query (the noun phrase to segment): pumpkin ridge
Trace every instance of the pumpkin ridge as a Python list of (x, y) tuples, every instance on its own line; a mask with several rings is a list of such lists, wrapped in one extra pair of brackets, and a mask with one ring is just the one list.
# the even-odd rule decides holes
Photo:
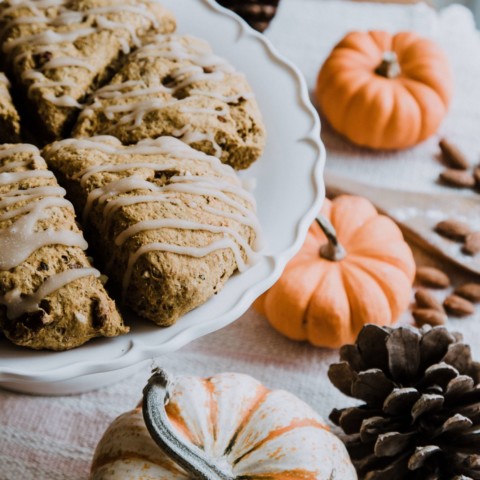
[[(182, 475), (185, 473), (180, 468), (167, 457), (163, 457), (159, 455), (151, 456), (147, 454), (136, 452), (122, 451), (121, 449), (112, 453), (95, 456), (91, 466), (91, 472), (110, 464), (119, 460), (131, 460), (136, 459), (148, 462), (177, 474)], [(106, 438), (120, 436), (125, 428), (125, 424), (129, 424), (134, 420), (136, 428), (129, 427), (130, 430), (138, 430), (139, 437), (143, 436), (144, 431), (141, 427), (144, 423), (141, 411), (141, 407), (138, 407), (133, 410), (125, 413), (118, 417), (115, 423), (110, 425), (103, 435), (101, 442)], [(145, 436), (148, 442), (157, 449), (158, 448), (146, 431)]]
[(359, 97), (365, 87), (368, 87), (370, 79), (366, 75), (362, 82), (358, 81), (357, 85), (349, 85), (349, 90), (348, 103), (346, 108), (340, 109), (342, 113), (339, 120), (342, 125), (345, 125), (349, 118), (351, 114), (352, 109), (354, 106), (354, 102), (355, 98)]
[[(381, 79), (376, 79), (375, 83), (369, 80), (354, 93), (350, 93), (349, 103), (348, 107), (343, 110), (342, 124), (352, 137), (355, 136), (354, 141), (361, 145), (365, 145), (365, 137), (373, 133), (365, 130), (363, 131), (357, 128), (358, 124), (369, 118), (365, 104), (366, 103), (365, 98), (368, 96), (372, 101), (367, 103), (373, 111), (378, 111), (378, 107), (373, 99), (381, 97), (385, 88), (389, 88), (389, 86), (380, 84)], [(378, 127), (378, 135), (381, 135), (381, 131)]]
[(363, 53), (370, 58), (377, 58), (381, 57), (382, 50), (378, 44), (373, 36), (368, 32), (353, 32), (349, 34), (350, 38), (349, 46), (351, 49), (358, 50)]
[[(337, 98), (337, 102), (342, 102), (346, 104), (340, 106), (336, 104), (334, 109), (331, 108), (331, 104), (327, 102), (324, 105), (324, 109), (325, 113), (328, 117), (329, 121), (336, 130), (343, 122), (346, 114), (346, 110), (348, 110), (349, 98), (352, 94), (369, 82), (370, 78), (368, 74), (360, 76), (355, 72), (352, 72), (351, 76), (351, 81), (340, 79), (330, 88), (327, 88), (321, 93), (322, 97)], [(344, 94), (348, 92), (348, 96)]]
[[(337, 197), (332, 205), (331, 214), (331, 222), (337, 233), (338, 240), (345, 248), (348, 254), (350, 253), (350, 249), (349, 245), (354, 237), (362, 229), (371, 221), (378, 217), (378, 213), (373, 205), (367, 200), (361, 197), (345, 195), (341, 195)], [(353, 207), (350, 206), (354, 201), (355, 205), (357, 225), (352, 230), (351, 225), (351, 220), (348, 224), (349, 229), (345, 232), (345, 227), (342, 223), (342, 219), (344, 216), (349, 217), (347, 212)], [(361, 211), (361, 218), (360, 215), (360, 209)]]
[(310, 419), (306, 418), (301, 420), (293, 420), (290, 424), (272, 431), (263, 439), (258, 442), (233, 462), (233, 465), (237, 465), (238, 463), (270, 441), (282, 435), (295, 429), (303, 428), (308, 427), (314, 428), (318, 428), (329, 431), (329, 429), (318, 421), (314, 419)]
[[(300, 341), (307, 340), (308, 336), (306, 331), (302, 322), (305, 316), (305, 310), (309, 304), (311, 295), (318, 278), (322, 275), (322, 270), (318, 266), (324, 262), (319, 255), (319, 243), (316, 248), (312, 250), (308, 257), (304, 258), (301, 263), (288, 264), (285, 270), (286, 275), (281, 277), (277, 283), (268, 290), (265, 294), (264, 308), (268, 319), (273, 328), (282, 334), (290, 338)], [(290, 287), (285, 290), (285, 283), (289, 284), (291, 279), (297, 276), (296, 285), (299, 286), (302, 293), (302, 307), (298, 308), (299, 304), (299, 300), (295, 293), (292, 297)], [(288, 323), (282, 320), (286, 312), (289, 312), (289, 319)], [(322, 244), (327, 240), (323, 237)], [(309, 228), (309, 234), (313, 231)]]
[(193, 442), (193, 437), (185, 422), (185, 420), (181, 414), (180, 410), (177, 404), (173, 403), (169, 403), (165, 408), (169, 419), (172, 425), (180, 432), (193, 444), (201, 448), (201, 445), (198, 445), (194, 440)]
[(318, 93), (318, 97), (320, 98), (320, 104), (325, 106), (323, 102), (329, 97), (336, 96), (338, 100), (348, 101), (348, 99), (342, 98), (342, 91), (350, 89), (353, 82), (351, 80), (358, 82), (362, 80), (367, 83), (370, 79), (371, 75), (365, 71), (364, 67), (355, 68), (355, 69), (350, 68), (341, 74), (336, 74), (334, 73), (338, 67), (332, 67), (332, 73), (324, 76), (318, 81), (325, 85)]
[[(366, 118), (376, 118), (376, 127), (371, 132), (363, 131), (364, 138), (362, 143), (366, 145), (368, 141), (368, 134), (371, 133), (371, 141), (372, 145), (380, 145), (383, 136), (391, 117), (391, 113), (394, 109), (395, 98), (390, 84), (390, 91), (386, 92), (387, 85), (384, 84), (387, 82), (392, 81), (385, 79), (385, 82), (381, 83), (377, 80), (376, 82), (372, 82), (371, 89), (376, 89), (374, 97), (376, 101), (372, 101), (367, 104), (364, 109)], [(386, 114), (379, 114), (379, 112), (389, 112)]]
[[(375, 225), (381, 221), (387, 221), (390, 228), (389, 232), (390, 236), (384, 241), (393, 242), (404, 242), (404, 239), (400, 229), (388, 216), (376, 213), (372, 215), (363, 222), (351, 235), (346, 241), (343, 238), (342, 241), (348, 245), (348, 252), (351, 254), (355, 254), (362, 255), (362, 248), (358, 248), (358, 236), (363, 235), (364, 231), (376, 227), (376, 230), (381, 228), (383, 234), (385, 230), (384, 225)], [(377, 232), (369, 232), (373, 234)]]
[(381, 55), (388, 51), (394, 51), (393, 46), (393, 39), (391, 35), (385, 31), (377, 30), (371, 30), (367, 32), (369, 36), (374, 42), (377, 46), (379, 50)]
[[(342, 277), (345, 287), (348, 292), (347, 296), (352, 314), (350, 318), (350, 325), (355, 338), (365, 323), (374, 323), (379, 324), (378, 319), (370, 318), (366, 321), (360, 317), (357, 321), (356, 314), (359, 310), (358, 305), (352, 305), (352, 301), (360, 298), (357, 291), (357, 295), (351, 294), (357, 290), (352, 283), (352, 279), (360, 274), (369, 277), (378, 287), (379, 293), (375, 297), (376, 302), (383, 301), (389, 307), (390, 303), (384, 291), (375, 279), (365, 271), (354, 264), (349, 262), (344, 264), (342, 272)], [(383, 319), (380, 320), (380, 324), (389, 325), (392, 323), (392, 314), (389, 308), (385, 310), (391, 314), (389, 319), (387, 314)]]
[[(380, 259), (401, 269), (412, 281), (415, 274), (415, 263), (407, 242), (406, 242), (400, 229), (389, 217), (380, 214), (366, 222), (355, 232), (355, 236), (352, 236), (351, 243), (348, 248), (350, 257), (354, 256)], [(371, 235), (376, 235), (376, 232), (368, 232), (368, 230), (374, 227), (381, 230), (382, 234), (387, 230), (390, 235), (386, 238), (382, 238), (382, 246), (386, 246), (386, 249), (376, 250), (372, 250), (372, 245), (359, 236), (366, 234), (365, 230)], [(404, 256), (398, 254), (400, 248), (404, 250), (406, 249), (410, 252), (408, 263), (404, 261)], [(373, 225), (380, 221), (384, 222), (384, 225)]]
[[(351, 292), (350, 286), (347, 282), (346, 284), (345, 278), (349, 278), (345, 271), (348, 267), (345, 266), (345, 269), (344, 268), (340, 269), (340, 274), (346, 293), (346, 297), (348, 301), (349, 311), (350, 311), (349, 322), (349, 326), (351, 331), (356, 331), (355, 328), (354, 316), (353, 311), (354, 311), (354, 307), (352, 304), (353, 296)], [(350, 254), (349, 257), (347, 258), (350, 258)]]
[(404, 273), (410, 279), (410, 283), (412, 282), (414, 277), (414, 271), (411, 276), (407, 270), (407, 266), (403, 263), (398, 263), (398, 257), (392, 256), (387, 256), (382, 254), (381, 257), (367, 252), (361, 255), (357, 255), (355, 254), (350, 256), (368, 257), (367, 258), (375, 260), (379, 260), (385, 263), (387, 263), (393, 266)]
[(223, 455), (227, 456), (232, 450), (238, 437), (249, 422), (255, 412), (266, 399), (271, 391), (262, 385), (259, 388), (258, 394), (254, 397), (249, 408), (246, 411), (245, 415), (237, 428), (233, 434), (224, 451)]
[(419, 67), (413, 72), (408, 72), (407, 78), (411, 80), (419, 83), (432, 89), (441, 99), (443, 105), (446, 109), (450, 102), (450, 94), (446, 91), (447, 89), (442, 85), (442, 81), (445, 82), (445, 78), (448, 74), (445, 72), (442, 78), (432, 78), (432, 74), (429, 74), (432, 67), (430, 67), (430, 70), (424, 65), (422, 68), (427, 70), (424, 74)]
[[(321, 341), (317, 342), (312, 331), (311, 323), (315, 324), (319, 317), (314, 315), (313, 311), (318, 309), (314, 308), (315, 302), (317, 302), (316, 291), (323, 291), (322, 289), (324, 282), (331, 284), (333, 276), (334, 274), (339, 285), (343, 282), (342, 271), (342, 265), (344, 264), (345, 260), (341, 262), (329, 262), (330, 265), (324, 266), (324, 273), (321, 280), (317, 284), (315, 289), (311, 296), (306, 312), (308, 320), (307, 323), (307, 337), (310, 342), (315, 345), (325, 345), (325, 336), (330, 339), (327, 345), (331, 346), (334, 344), (339, 346), (344, 343), (344, 333), (339, 325), (333, 325), (334, 329), (332, 331), (332, 323), (329, 321), (327, 326), (325, 322), (322, 323), (321, 333), (322, 337)], [(348, 317), (350, 325), (351, 314), (350, 305), (348, 302), (348, 315), (345, 311), (345, 316), (342, 316), (342, 319)], [(328, 305), (329, 302), (324, 302), (323, 305)], [(332, 273), (333, 268), (336, 273)], [(329, 314), (327, 318), (332, 317)], [(345, 298), (347, 295), (345, 291)]]
[[(315, 472), (308, 471), (299, 469), (294, 470), (289, 470), (275, 473), (259, 474), (255, 474), (255, 476), (240, 476), (236, 478), (239, 480), (248, 480), (246, 479), (255, 480), (255, 479), (262, 480), (318, 480)], [(335, 478), (333, 477), (327, 480), (332, 480)]]
[[(351, 258), (350, 262), (357, 267), (373, 278), (375, 282), (379, 284), (390, 306), (392, 312), (392, 320), (395, 321), (403, 310), (404, 311), (408, 305), (410, 299), (410, 295), (408, 295), (408, 299), (403, 302), (396, 302), (399, 298), (398, 294), (393, 290), (394, 286), (383, 277), (377, 273), (378, 271), (372, 264), (384, 263), (389, 269), (396, 271), (399, 275), (404, 277), (406, 286), (410, 286), (410, 280), (404, 271), (389, 263), (379, 259), (374, 259), (370, 258), (367, 262), (361, 261), (357, 258)], [(388, 276), (390, 272), (386, 272)], [(403, 291), (403, 288), (398, 290)]]
[[(421, 122), (420, 118), (421, 112), (420, 108), (416, 101), (404, 87), (404, 86), (398, 79), (393, 90), (394, 96), (394, 104), (390, 118), (390, 120), (387, 124), (384, 133), (386, 137), (391, 138), (392, 145), (395, 149), (398, 144), (417, 144), (421, 137)], [(404, 121), (408, 118), (408, 122)]]
[[(319, 289), (326, 276), (331, 274), (330, 268), (338, 268), (337, 262), (331, 262), (327, 260), (322, 261), (331, 263), (331, 265), (325, 265), (322, 272), (317, 281), (315, 287), (311, 292), (314, 292)], [(313, 301), (314, 297), (313, 293), (310, 296), (305, 309), (304, 310), (302, 325), (307, 329), (308, 321), (309, 314), (311, 305)]]
[(372, 65), (372, 57), (368, 55), (364, 52), (359, 50), (347, 48), (342, 48), (334, 51), (331, 56), (328, 60), (331, 66), (340, 67), (348, 67), (348, 70), (364, 70)]
[[(402, 79), (402, 84), (404, 87), (414, 99), (418, 106), (421, 112), (421, 132), (429, 132), (428, 123), (427, 123), (429, 119), (427, 113), (432, 110), (432, 105), (424, 105), (423, 100), (423, 95), (421, 95), (421, 92), (417, 92), (417, 89), (427, 89), (431, 95), (433, 95), (440, 104), (443, 110), (446, 108), (444, 101), (437, 91), (427, 84), (423, 83), (411, 78)], [(423, 134), (421, 138), (425, 137)], [(428, 102), (431, 103), (432, 101)]]
[(123, 452), (120, 454), (106, 455), (95, 459), (91, 467), (91, 471), (97, 470), (105, 466), (119, 461), (140, 460), (161, 468), (168, 470), (173, 474), (181, 475), (185, 475), (184, 471), (179, 469), (174, 462), (170, 461), (167, 456), (165, 461), (161, 463), (157, 457), (154, 461), (147, 455), (136, 452)]
[(215, 399), (215, 386), (212, 381), (211, 377), (203, 380), (204, 387), (208, 393), (209, 397), (209, 406), (208, 404), (210, 415), (209, 414), (210, 419), (211, 431), (214, 445), (216, 443), (217, 439), (218, 410), (218, 404)]
[[(397, 51), (398, 56), (403, 58), (413, 56), (416, 56), (416, 52), (418, 49), (417, 45), (420, 43), (425, 43), (420, 40), (418, 35), (414, 33), (410, 32), (399, 32), (392, 37), (392, 50)], [(413, 55), (412, 54), (412, 50), (414, 50)], [(422, 49), (419, 50), (422, 51)]]

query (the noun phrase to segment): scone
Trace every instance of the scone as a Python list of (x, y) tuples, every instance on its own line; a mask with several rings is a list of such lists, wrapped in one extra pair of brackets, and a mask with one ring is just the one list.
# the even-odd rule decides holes
[(99, 278), (100, 274), (90, 263), (85, 254), (87, 243), (76, 225), (73, 207), (64, 197), (65, 191), (57, 183), (53, 173), (49, 171), (37, 148), (26, 144), (0, 146), (0, 330), (15, 344), (35, 349), (67, 350), (78, 346), (94, 337), (119, 335), (127, 331), (114, 303), (107, 294)]
[(170, 35), (157, 35), (145, 40), (145, 45), (129, 56), (125, 64), (108, 85), (100, 89), (93, 94), (90, 102), (81, 113), (74, 129), (74, 136), (81, 137), (103, 134), (113, 135), (126, 144), (133, 144), (142, 139), (163, 136), (173, 136), (208, 154), (216, 156), (236, 169), (246, 168), (262, 154), (265, 144), (265, 131), (260, 111), (251, 89), (244, 75), (238, 72), (225, 60), (213, 54), (207, 42), (190, 36)]
[(30, 100), (28, 114), (34, 116), (34, 124), (42, 141), (64, 137), (69, 133), (86, 96), (112, 76), (122, 57), (141, 44), (140, 37), (152, 31), (167, 33), (175, 30), (175, 19), (155, 0), (27, 0), (19, 2), (15, 0), (7, 0), (0, 3), (0, 39), (6, 71), (15, 79), (20, 92)]
[(88, 139), (68, 139), (51, 144), (43, 150), (44, 157), (68, 192), (83, 222), (87, 238), (104, 265), (109, 278), (116, 281), (124, 302), (140, 315), (162, 326), (171, 325), (180, 317), (220, 291), (227, 279), (238, 269), (242, 270), (255, 259), (259, 229), (253, 196), (243, 188), (234, 170), (216, 158), (193, 149), (179, 140), (171, 137), (163, 137), (153, 140), (144, 140), (135, 145), (124, 146), (114, 137), (102, 136)]
[(10, 84), (4, 73), (0, 72), (0, 143), (17, 143), (20, 139), (20, 119), (17, 111), (12, 101), (9, 90)]

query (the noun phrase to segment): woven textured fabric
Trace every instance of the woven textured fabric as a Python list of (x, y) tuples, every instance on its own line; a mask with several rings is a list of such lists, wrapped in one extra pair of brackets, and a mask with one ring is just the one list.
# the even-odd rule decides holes
[[(393, 31), (412, 28), (426, 35), (432, 35), (446, 48), (455, 70), (456, 94), (450, 114), (442, 128), (468, 149), (469, 156), (477, 160), (479, 154), (480, 106), (480, 39), (473, 29), (473, 21), (467, 10), (457, 6), (449, 8), (439, 16), (425, 6), (395, 6), (363, 3), (325, 2), (318, 0), (281, 0), (278, 12), (267, 33), (279, 50), (297, 63), (306, 76), (309, 86), (313, 87), (319, 66), (335, 43), (350, 29), (386, 28)], [(108, 424), (119, 414), (134, 407), (138, 402), (151, 368), (147, 366), (132, 377), (105, 389), (76, 396), (52, 398), (33, 397), (0, 391), (0, 480), (87, 480), (90, 462), (95, 446)], [(224, 371), (233, 371), (251, 374), (270, 387), (290, 390), (310, 404), (326, 418), (332, 409), (351, 405), (355, 402), (340, 393), (329, 383), (327, 376), (328, 365), (338, 359), (338, 353), (288, 341), (272, 330), (262, 316), (250, 311), (239, 320), (225, 329), (198, 340), (156, 362), (174, 373), (210, 375)], [(383, 182), (395, 187), (421, 190), (440, 189), (430, 179), (436, 177), (440, 168), (436, 162), (426, 162), (437, 148), (435, 138), (418, 147), (394, 156), (396, 162), (382, 163), (392, 157), (386, 155), (374, 160), (343, 142), (324, 126), (323, 136), (328, 148), (328, 168), (379, 184)], [(478, 330), (479, 313), (473, 318), (449, 321), (448, 326), (463, 333), (472, 346), (474, 358), (480, 359), (480, 334)], [(432, 259), (416, 251), (417, 263), (434, 263)], [(455, 283), (468, 280), (456, 274)]]

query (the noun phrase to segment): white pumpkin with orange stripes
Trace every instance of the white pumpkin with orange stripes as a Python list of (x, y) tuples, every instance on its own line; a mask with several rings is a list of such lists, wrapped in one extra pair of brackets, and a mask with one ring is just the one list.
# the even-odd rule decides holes
[(290, 393), (279, 390), (271, 391), (256, 380), (246, 375), (230, 373), (222, 374), (206, 379), (195, 377), (179, 377), (172, 379), (160, 370), (153, 375), (144, 391), (143, 406), (122, 415), (110, 425), (96, 449), (91, 472), (91, 480), (184, 480), (188, 479), (223, 480), (247, 479), (256, 480), (353, 480), (357, 477), (343, 443), (329, 431), (323, 420), (306, 404)]

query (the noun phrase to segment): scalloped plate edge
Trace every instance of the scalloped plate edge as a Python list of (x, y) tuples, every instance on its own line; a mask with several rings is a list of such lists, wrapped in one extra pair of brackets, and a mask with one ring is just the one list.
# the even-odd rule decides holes
[(244, 314), (255, 300), (278, 280), (289, 260), (300, 250), (310, 226), (322, 205), (325, 195), (325, 187), (323, 178), (326, 156), (325, 148), (320, 139), (320, 122), (319, 117), (310, 100), (306, 81), (297, 67), (277, 51), (268, 38), (253, 29), (239, 16), (218, 4), (213, 0), (200, 0), (210, 8), (234, 19), (240, 27), (241, 35), (253, 38), (262, 46), (277, 63), (287, 68), (291, 73), (300, 94), (299, 104), (311, 119), (312, 123), (311, 132), (296, 141), (309, 143), (316, 151), (316, 162), (312, 174), (312, 182), (316, 190), (315, 199), (305, 215), (298, 221), (296, 236), (292, 244), (278, 255), (266, 257), (272, 264), (272, 270), (268, 276), (245, 290), (231, 310), (220, 316), (198, 325), (180, 331), (161, 346), (148, 346), (139, 341), (131, 340), (124, 354), (113, 359), (100, 362), (96, 361), (79, 361), (60, 367), (32, 374), (22, 370), (0, 367), (0, 384), (58, 382), (75, 379), (82, 376), (123, 370), (145, 361), (179, 349), (194, 340), (227, 326)]

